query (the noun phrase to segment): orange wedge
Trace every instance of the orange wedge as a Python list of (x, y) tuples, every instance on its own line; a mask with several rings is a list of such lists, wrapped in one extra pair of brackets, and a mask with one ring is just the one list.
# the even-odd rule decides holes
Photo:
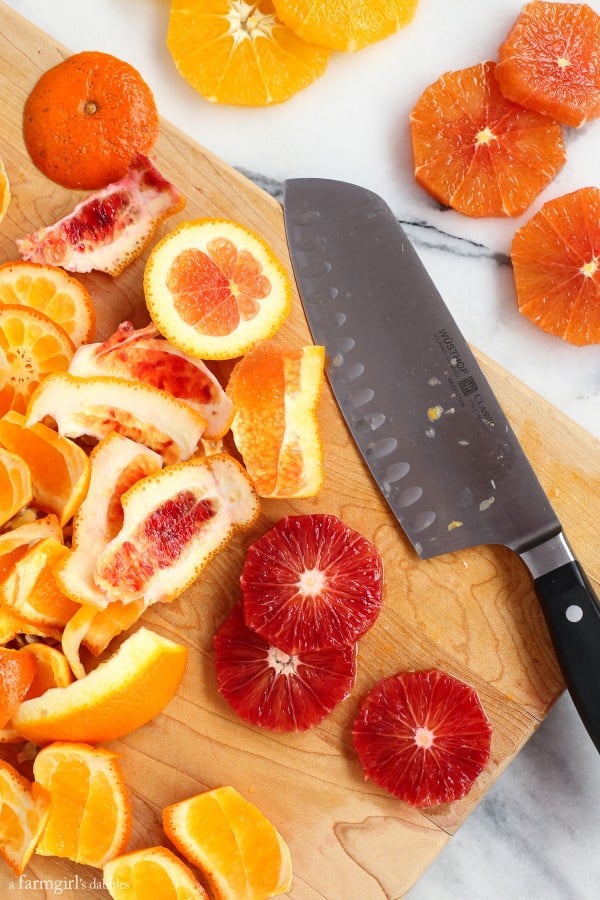
[(82, 605), (64, 627), (61, 640), (62, 648), (71, 670), (77, 679), (82, 678), (87, 674), (81, 659), (80, 650), (82, 643), (95, 657), (103, 652), (113, 638), (137, 622), (145, 609), (145, 603), (143, 599), (125, 605), (119, 601), (113, 601), (103, 609), (88, 605)]
[(4, 729), (30, 687), (34, 678), (36, 666), (34, 657), (22, 653), (16, 650), (0, 647), (0, 728)]
[(411, 21), (416, 11), (418, 0), (329, 0), (325, 3), (312, 0), (274, 0), (275, 9), (280, 18), (298, 35), (305, 40), (339, 51), (353, 52), (369, 44), (387, 37)]
[(23, 557), (18, 560), (0, 588), (0, 600), (18, 615), (34, 625), (62, 628), (78, 609), (78, 605), (62, 593), (54, 575), (54, 566), (69, 551), (62, 543), (49, 537), (32, 546)]
[(5, 524), (32, 500), (33, 494), (31, 475), (28, 465), (21, 457), (0, 447), (0, 526)]
[(144, 291), (149, 312), (158, 330), (176, 347), (194, 357), (202, 359), (221, 359), (239, 357), (258, 341), (275, 333), (289, 313), (291, 302), (291, 287), (288, 275), (267, 244), (258, 236), (239, 224), (227, 220), (202, 219), (183, 223), (155, 245), (147, 261), (144, 278)]
[(5, 216), (11, 201), (11, 194), (9, 180), (2, 160), (0, 160), (0, 223)]
[(40, 696), (51, 688), (60, 687), (65, 687), (73, 681), (73, 676), (66, 656), (59, 650), (43, 642), (32, 642), (20, 649), (18, 653), (31, 655), (35, 662), (35, 670), (33, 679), (24, 697), (28, 699)]
[(107, 742), (135, 730), (159, 714), (176, 693), (184, 674), (187, 658), (187, 647), (173, 642), (150, 630), (142, 627), (124, 641), (115, 653), (84, 677), (64, 687), (51, 688), (40, 697), (22, 701), (12, 720), (13, 727), (25, 738), (37, 744), (45, 744), (55, 740), (80, 741), (92, 743)]
[(19, 526), (0, 535), (0, 586), (11, 571), (13, 566), (27, 551), (31, 546), (46, 537), (52, 537), (59, 541), (62, 541), (62, 530), (56, 516), (52, 514), (42, 518)]
[(191, 871), (172, 851), (162, 846), (147, 847), (118, 857), (103, 865), (103, 877), (106, 888), (113, 900), (146, 900), (150, 897), (154, 900), (209, 900), (208, 896)]
[(30, 782), (4, 760), (0, 760), (0, 854), (17, 876), (21, 875), (31, 859), (50, 814), (50, 796), (47, 790), (39, 784)]

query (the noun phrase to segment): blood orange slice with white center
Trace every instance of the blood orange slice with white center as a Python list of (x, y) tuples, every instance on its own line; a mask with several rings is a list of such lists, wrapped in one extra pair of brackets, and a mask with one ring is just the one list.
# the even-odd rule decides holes
[(238, 603), (215, 635), (214, 642), (218, 689), (239, 716), (250, 723), (276, 731), (303, 731), (317, 724), (340, 702), (348, 696), (354, 684), (356, 667), (356, 644), (338, 648), (289, 654), (265, 641), (245, 624), (242, 605)]
[(464, 797), (487, 764), (490, 755), (491, 725), (473, 688), (445, 673), (433, 669), (424, 671), (398, 673), (377, 683), (363, 701), (353, 726), (352, 737), (359, 759), (367, 777), (394, 795), (416, 807), (426, 807), (454, 801)]
[(373, 625), (380, 611), (382, 600), (383, 570), (382, 561), (377, 549), (365, 538), (333, 515), (313, 514), (284, 517), (248, 549), (241, 577), (245, 622), (269, 643), (288, 654), (339, 647), (352, 644)]

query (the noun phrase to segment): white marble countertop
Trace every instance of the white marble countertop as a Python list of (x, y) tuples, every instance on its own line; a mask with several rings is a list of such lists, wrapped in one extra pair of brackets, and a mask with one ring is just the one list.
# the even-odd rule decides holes
[[(451, 211), (442, 211), (413, 181), (407, 114), (423, 89), (443, 72), (492, 58), (522, 6), (520, 0), (421, 0), (414, 22), (398, 34), (355, 55), (334, 55), (323, 78), (285, 104), (271, 108), (247, 109), (211, 105), (198, 96), (178, 75), (165, 44), (169, 3), (163, 0), (5, 0), (9, 5), (74, 51), (99, 48), (127, 60), (137, 67), (153, 89), (160, 113), (222, 159), (267, 183), (297, 176), (335, 177), (365, 185), (383, 195), (404, 225), (468, 339), (596, 436), (600, 437), (600, 345), (578, 349), (539, 331), (517, 313), (508, 257), (513, 231), (550, 198), (587, 185), (600, 186), (600, 119), (567, 136), (567, 165), (521, 219), (472, 221)], [(566, 695), (562, 697), (533, 737), (409, 895), (412, 900), (594, 900), (600, 896), (600, 759)], [(589, 1), (600, 14), (600, 0)], [(343, 896), (334, 900), (362, 900)]]

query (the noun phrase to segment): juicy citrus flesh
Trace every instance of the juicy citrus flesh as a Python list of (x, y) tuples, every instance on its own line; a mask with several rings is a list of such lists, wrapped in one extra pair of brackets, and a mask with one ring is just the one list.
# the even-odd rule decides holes
[(580, 189), (549, 201), (524, 225), (515, 232), (511, 248), (511, 257), (520, 312), (538, 327), (575, 345), (600, 343), (600, 189), (593, 187)]
[(109, 894), (115, 900), (145, 900), (149, 897), (159, 900), (208, 900), (208, 896), (191, 871), (172, 851), (162, 846), (153, 846), (119, 856), (103, 866), (103, 879)]
[(159, 130), (158, 112), (150, 88), (133, 66), (109, 54), (93, 51), (85, 51), (74, 55), (43, 73), (26, 100), (23, 118), (23, 131), (26, 147), (34, 163), (46, 176), (65, 187), (89, 190), (101, 188), (123, 177), (135, 152), (147, 153), (155, 143)]
[(64, 544), (51, 537), (47, 537), (27, 550), (26, 554), (15, 563), (12, 571), (5, 580), (0, 589), (0, 599), (20, 616), (35, 625), (63, 627), (77, 610), (77, 605), (61, 591), (54, 574), (54, 567), (68, 551)]
[(486, 62), (464, 69), (446, 73), (424, 91), (411, 112), (410, 121), (416, 181), (438, 201), (466, 215), (477, 217), (488, 216), (517, 216), (524, 212), (565, 163), (566, 155), (559, 123), (502, 97), (495, 77), (496, 63)]
[(304, 39), (334, 50), (352, 52), (391, 35), (414, 19), (419, 0), (345, 0), (335, 0), (325, 3), (319, 3), (312, 0), (274, 0), (275, 9), (282, 20), (297, 34)]
[(324, 347), (311, 345), (301, 348), (279, 348), (266, 341), (254, 348), (235, 365), (226, 389), (234, 404), (235, 412), (231, 427), (234, 440), (259, 495), (263, 497), (298, 498), (314, 496), (320, 491), (324, 480), (323, 453), (317, 411), (323, 379), (325, 354)]
[(364, 699), (353, 725), (353, 742), (366, 777), (409, 804), (421, 808), (455, 801), (466, 796), (490, 759), (491, 727), (475, 690), (452, 676), (437, 670), (418, 671), (399, 673), (379, 681)]
[(21, 304), (38, 310), (46, 315), (65, 330), (76, 347), (92, 339), (95, 328), (95, 308), (89, 292), (80, 282), (60, 268), (53, 266), (45, 266), (25, 261), (13, 261), (0, 265), (0, 304), (16, 305)]
[(158, 715), (175, 695), (183, 677), (187, 658), (187, 648), (177, 644), (148, 629), (142, 627), (126, 639), (115, 652), (84, 677), (65, 687), (50, 689), (41, 697), (23, 701), (13, 717), (13, 725), (23, 737), (37, 744), (45, 744), (57, 740), (96, 743), (113, 740), (136, 729)]
[(159, 331), (176, 347), (193, 357), (201, 359), (229, 359), (242, 355), (259, 341), (274, 334), (288, 315), (291, 307), (291, 284), (287, 273), (270, 248), (259, 236), (237, 223), (226, 220), (202, 219), (183, 223), (156, 244), (149, 256), (144, 275), (144, 290), (149, 313)]
[(4, 525), (32, 500), (33, 492), (31, 474), (29, 467), (25, 461), (18, 455), (0, 447), (0, 526)]
[(34, 658), (21, 653), (20, 651), (0, 646), (0, 728), (5, 728), (33, 682), (36, 668)]
[(2, 837), (0, 844), (0, 854), (18, 877), (23, 873), (35, 851), (39, 839), (49, 817), (51, 800), (46, 788), (35, 782), (31, 783), (7, 762), (0, 759), (0, 833)]
[(286, 892), (291, 884), (291, 861), (288, 847), (274, 826), (259, 809), (244, 798), (233, 787), (224, 786), (199, 794), (163, 809), (163, 825), (165, 832), (176, 848), (204, 874), (217, 900), (258, 900)]
[(569, 126), (579, 127), (600, 114), (600, 16), (586, 4), (547, 2), (535, 1), (525, 5), (509, 34), (498, 50), (497, 79), (503, 94), (514, 101)]
[(236, 105), (259, 106), (282, 102), (308, 86), (324, 73), (331, 51), (306, 42), (279, 20), (271, 0), (252, 2), (238, 0), (171, 0), (167, 44), (179, 72), (199, 93), (212, 102)]
[(49, 818), (37, 847), (39, 855), (63, 857), (79, 863), (100, 867), (124, 850), (129, 840), (132, 826), (131, 803), (118, 759), (118, 754), (110, 750), (73, 742), (56, 742), (38, 751), (33, 764), (34, 778), (50, 793), (51, 809)]
[(316, 725), (331, 712), (334, 707), (348, 696), (355, 682), (357, 645), (353, 645), (332, 649), (288, 654), (269, 644), (245, 624), (242, 605), (238, 603), (214, 636), (215, 664), (219, 691), (239, 716), (249, 723), (275, 731), (304, 731)]
[(52, 537), (60, 541), (64, 536), (57, 517), (51, 514), (44, 517), (28, 523), (20, 525), (0, 535), (0, 586), (11, 572), (13, 564), (25, 554), (30, 546), (46, 537)]
[(0, 158), (0, 223), (5, 216), (11, 201), (11, 194), (10, 185), (3, 161)]

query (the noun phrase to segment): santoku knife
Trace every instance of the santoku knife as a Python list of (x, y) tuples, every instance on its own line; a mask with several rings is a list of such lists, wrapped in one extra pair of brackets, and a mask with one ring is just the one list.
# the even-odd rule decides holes
[(302, 303), (314, 341), (326, 347), (328, 380), (350, 431), (375, 480), (419, 556), (423, 559), (482, 544), (503, 544), (517, 553), (530, 571), (563, 675), (576, 707), (596, 747), (600, 750), (600, 606), (563, 532), (562, 527), (471, 350), (393, 213), (379, 196), (360, 186), (324, 179), (294, 179), (284, 184), (284, 216), (289, 249)]

